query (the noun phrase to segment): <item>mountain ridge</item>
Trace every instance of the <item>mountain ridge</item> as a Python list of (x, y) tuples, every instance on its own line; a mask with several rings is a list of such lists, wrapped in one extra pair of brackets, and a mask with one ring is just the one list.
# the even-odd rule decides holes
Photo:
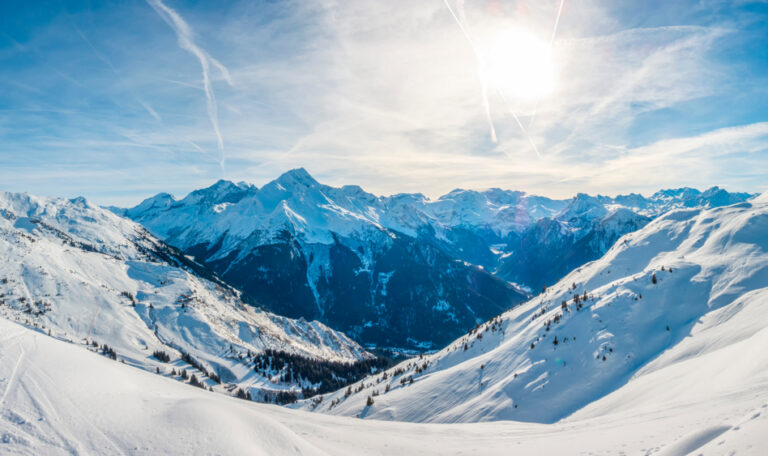
[[(317, 321), (291, 319), (243, 304), (238, 291), (221, 280), (217, 275), (151, 235), (141, 225), (91, 204), (83, 198), (66, 199), (46, 198), (22, 194), (0, 193), (0, 254), (7, 260), (0, 264), (0, 315), (43, 330), (56, 337), (95, 347), (103, 353), (143, 369), (181, 376), (184, 371), (196, 376), (205, 386), (230, 395), (228, 388), (241, 388), (260, 400), (280, 394), (298, 396), (302, 389), (328, 388), (317, 381), (288, 375), (296, 363), (376, 364), (374, 356), (343, 334)], [(263, 360), (267, 352), (275, 364), (266, 366)], [(290, 359), (278, 367), (277, 356)]]
[[(552, 423), (574, 416), (588, 416), (596, 410), (623, 409), (639, 394), (656, 403), (651, 394), (661, 394), (669, 384), (680, 385), (675, 391), (681, 396), (708, 397), (716, 391), (730, 391), (749, 387), (749, 375), (768, 365), (768, 357), (752, 347), (767, 339), (768, 255), (768, 200), (763, 196), (752, 201), (711, 209), (680, 209), (664, 214), (637, 231), (623, 236), (602, 258), (579, 267), (537, 297), (475, 328), (437, 353), (402, 363), (330, 396), (319, 406), (300, 405), (306, 409), (361, 418), (422, 422), (466, 422), (506, 420)], [(683, 363), (698, 358), (695, 371), (686, 370)], [(746, 358), (737, 362), (733, 353), (745, 353)], [(745, 375), (728, 374), (731, 367)], [(709, 383), (709, 376), (717, 377), (719, 382)], [(603, 398), (611, 405), (601, 405)]]
[[(261, 187), (220, 180), (209, 188), (196, 190), (179, 200), (161, 194), (120, 213), (140, 223), (157, 236), (218, 272), (223, 278), (272, 311), (296, 318), (319, 319), (369, 345), (427, 349), (438, 349), (463, 331), (519, 302), (568, 273), (572, 269), (601, 256), (620, 236), (640, 228), (664, 211), (682, 207), (706, 207), (747, 199), (753, 195), (727, 192), (715, 187), (702, 192), (692, 189), (663, 190), (648, 198), (635, 194), (612, 197), (579, 194), (571, 200), (555, 200), (522, 192), (494, 188), (482, 192), (456, 189), (434, 200), (417, 193), (376, 196), (357, 186), (330, 187), (317, 181), (303, 167), (289, 171)], [(419, 328), (430, 326), (439, 329), (433, 336)]]

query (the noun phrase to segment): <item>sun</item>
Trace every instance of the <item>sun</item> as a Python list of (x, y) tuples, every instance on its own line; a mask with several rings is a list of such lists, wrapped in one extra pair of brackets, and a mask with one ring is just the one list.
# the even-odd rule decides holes
[(527, 31), (520, 29), (512, 29), (496, 34), (489, 38), (486, 44), (480, 51), (482, 61), (480, 71), (481, 76), (490, 89), (499, 90), (505, 97), (528, 101), (541, 99), (549, 95), (554, 91), (555, 81), (555, 71), (550, 44)]

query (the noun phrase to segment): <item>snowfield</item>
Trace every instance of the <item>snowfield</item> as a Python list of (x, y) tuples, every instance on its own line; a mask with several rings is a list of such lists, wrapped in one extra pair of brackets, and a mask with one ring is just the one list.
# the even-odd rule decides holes
[[(502, 421), (464, 424), (426, 424), (365, 420), (311, 413), (240, 400), (209, 392), (124, 365), (0, 318), (0, 455), (111, 454), (336, 455), (441, 455), (504, 454), (545, 455), (556, 454), (583, 455), (650, 454), (670, 455), (699, 454), (761, 454), (768, 444), (764, 430), (768, 424), (768, 394), (765, 385), (765, 363), (745, 370), (764, 373), (738, 383), (743, 387), (709, 395), (703, 393), (714, 380), (724, 386), (722, 377), (705, 378), (723, 369), (717, 365), (706, 366), (705, 360), (690, 368), (702, 369), (702, 377), (684, 397), (666, 400), (687, 387), (670, 385), (673, 390), (666, 393), (654, 382), (632, 385), (632, 390), (621, 397), (608, 397), (567, 420), (553, 424), (540, 424)], [(695, 377), (682, 364), (677, 372), (668, 372), (660, 381), (689, 381)], [(731, 364), (730, 353), (723, 353), (706, 361)], [(761, 340), (753, 340), (755, 353), (767, 336), (763, 330)], [(639, 392), (638, 401), (626, 400)]]

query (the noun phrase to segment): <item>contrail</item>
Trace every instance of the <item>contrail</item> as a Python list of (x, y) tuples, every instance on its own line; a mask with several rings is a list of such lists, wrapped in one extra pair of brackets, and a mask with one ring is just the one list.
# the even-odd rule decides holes
[(153, 7), (158, 14), (174, 31), (177, 35), (179, 46), (193, 55), (198, 59), (202, 67), (204, 91), (206, 96), (208, 114), (216, 136), (220, 158), (220, 165), (223, 172), (225, 164), (225, 157), (224, 144), (219, 126), (217, 105), (210, 78), (210, 65), (215, 66), (222, 74), (227, 83), (231, 86), (232, 82), (228, 71), (225, 66), (211, 56), (194, 42), (192, 30), (176, 11), (168, 7), (160, 0), (147, 0), (148, 4)]
[(539, 158), (543, 158), (540, 153), (531, 136), (530, 136), (517, 115), (515, 114), (513, 110), (509, 108), (509, 104), (506, 97), (501, 90), (497, 89), (497, 94), (501, 97), (508, 109), (509, 114), (513, 117), (517, 124), (528, 140), (530, 144)]
[(481, 79), (483, 104), (486, 116), (486, 118), (490, 128), (491, 138), (494, 144), (498, 142), (497, 137), (490, 109), (487, 92), (488, 90), (487, 83)]
[[(551, 54), (552, 50), (560, 20), (565, 1), (566, 0), (561, 0), (558, 9), (550, 41), (549, 48)], [(537, 115), (538, 105), (538, 100), (534, 108), (533, 113), (529, 122), (528, 127), (530, 129)]]
[(152, 117), (159, 122), (162, 122), (162, 119), (160, 115), (147, 103), (143, 101), (139, 101), (139, 102)]
[(79, 35), (89, 47), (97, 58), (110, 68), (115, 75), (119, 75), (119, 73), (110, 60), (100, 53), (92, 43), (74, 22), (71, 24)]
[[(459, 17), (453, 10), (447, 0), (443, 0), (446, 7), (459, 27), (462, 33), (469, 43), (472, 50), (475, 55), (479, 68), (483, 67), (484, 63), (476, 48), (471, 36), (464, 26)], [(496, 92), (500, 95), (509, 113), (514, 119), (524, 135), (536, 153), (539, 158), (541, 158), (538, 148), (518, 117), (510, 107), (507, 99), (499, 89), (495, 88)], [(491, 115), (488, 97), (488, 89), (486, 81), (481, 78), (483, 102), (491, 132), (491, 136), (493, 143), (497, 142), (497, 138)], [(463, 1), (460, 0), (458, 4), (462, 9), (459, 14), (464, 18), (463, 7)]]
[[(490, 106), (487, 94), (487, 82), (481, 77), (479, 77), (482, 87), (481, 91), (486, 118), (489, 125), (492, 141), (496, 144), (497, 138), (495, 128), (490, 110)], [(456, 14), (448, 3), (448, 0), (444, 0), (445, 5), (459, 27), (462, 33), (469, 43), (474, 54), (479, 68), (482, 68), (483, 64), (480, 56), (476, 50), (474, 43), (468, 32), (464, 27), (462, 21)], [(463, 8), (460, 11), (461, 16), (464, 17)], [(463, 1), (459, 5), (463, 5)]]
[(556, 17), (550, 42), (550, 48), (552, 47), (555, 40), (557, 30), (562, 12), (565, 1), (566, 0), (561, 0), (559, 6)]

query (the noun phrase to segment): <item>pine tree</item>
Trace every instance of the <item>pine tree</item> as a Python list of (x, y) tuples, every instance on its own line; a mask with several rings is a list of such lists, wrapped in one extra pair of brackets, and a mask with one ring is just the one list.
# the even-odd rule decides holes
[(155, 350), (153, 353), (153, 357), (154, 357), (158, 360), (166, 363), (170, 361), (170, 355), (169, 355), (165, 352), (161, 350)]
[(250, 401), (251, 400), (251, 396), (249, 392), (244, 390), (240, 388), (236, 391), (236, 397), (240, 399), (248, 400)]
[(189, 382), (190, 385), (206, 389), (206, 387), (203, 383), (198, 380), (195, 374), (192, 374), (192, 375)]

